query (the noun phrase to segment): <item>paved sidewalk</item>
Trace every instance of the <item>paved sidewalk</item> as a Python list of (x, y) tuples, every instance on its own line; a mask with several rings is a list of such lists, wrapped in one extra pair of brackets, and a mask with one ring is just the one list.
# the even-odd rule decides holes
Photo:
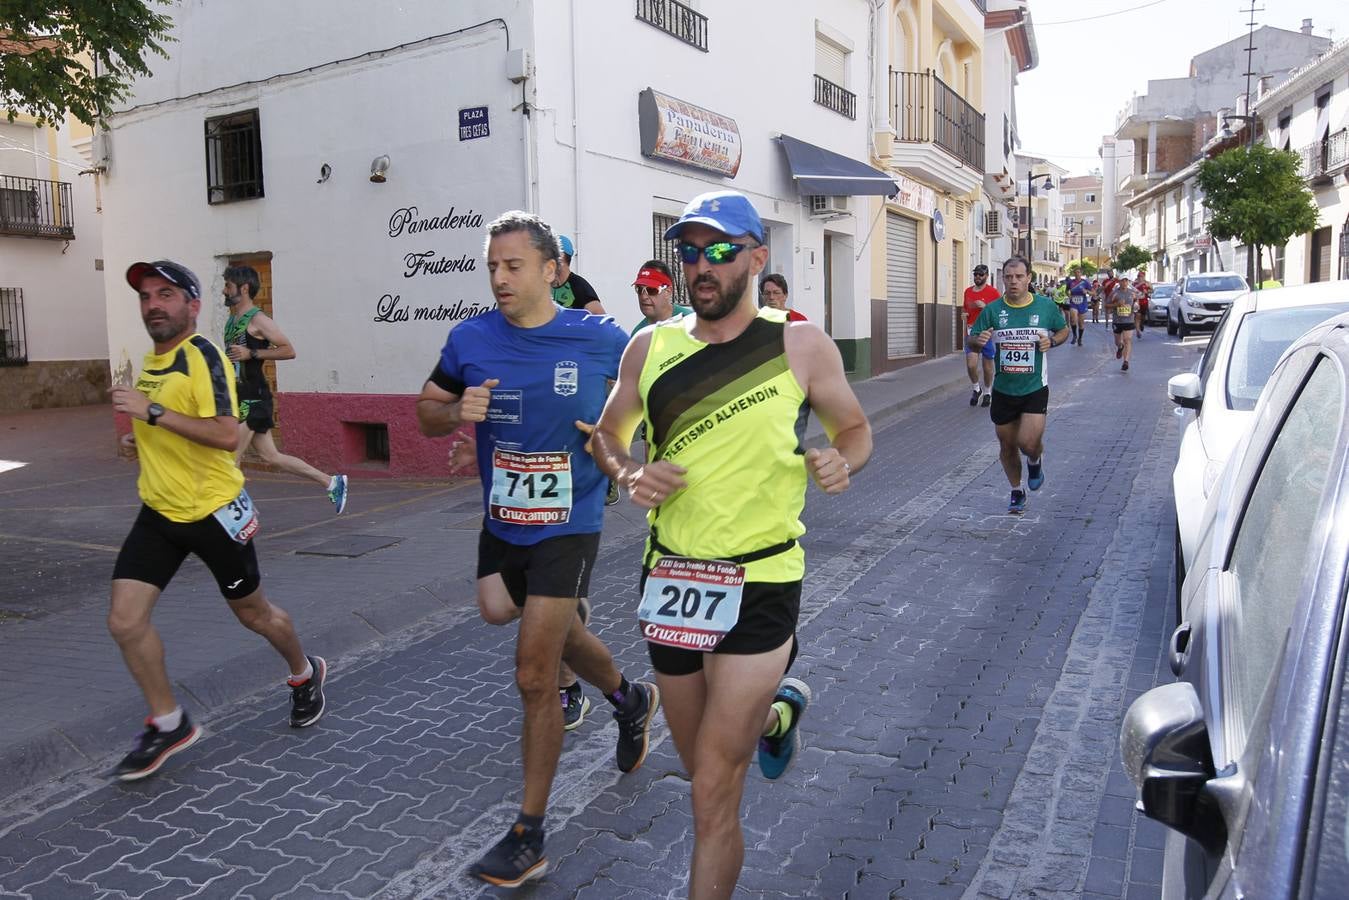
[[(24, 462), (23, 468), (0, 469), (0, 684), (0, 792), (11, 794), (119, 755), (145, 715), (144, 704), (105, 628), (107, 581), (114, 558), (137, 507), (134, 466), (116, 457), (107, 406), (0, 415), (0, 460)], [(355, 480), (347, 512), (338, 519), (318, 486), (283, 476), (249, 472), (249, 487), (265, 523), (258, 543), (266, 592), (294, 617), (308, 652), (335, 659), (389, 640), (435, 615), (451, 624), (476, 618), (473, 590), (481, 509), (476, 480), (410, 481)], [(166, 642), (170, 675), (187, 711), (204, 723), (230, 704), (273, 684), (279, 693), (284, 672), (269, 647), (234, 621), (204, 567), (190, 559), (160, 601), (154, 619)], [(873, 422), (926, 398), (967, 385), (962, 356), (955, 354), (853, 384)], [(609, 509), (603, 543), (605, 550), (630, 543), (646, 526), (637, 509), (625, 503)], [(821, 426), (812, 419), (807, 440), (823, 442)]]

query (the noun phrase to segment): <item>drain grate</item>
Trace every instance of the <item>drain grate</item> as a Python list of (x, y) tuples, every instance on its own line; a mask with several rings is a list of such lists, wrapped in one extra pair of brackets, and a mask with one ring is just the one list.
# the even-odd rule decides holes
[(378, 550), (393, 546), (401, 542), (404, 538), (391, 536), (351, 534), (329, 539), (295, 551), (299, 555), (310, 555), (330, 557), (356, 558)]

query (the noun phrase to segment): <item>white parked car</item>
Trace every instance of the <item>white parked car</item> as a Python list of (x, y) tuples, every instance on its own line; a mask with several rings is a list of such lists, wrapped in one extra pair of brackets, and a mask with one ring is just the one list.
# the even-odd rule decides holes
[(1193, 329), (1214, 327), (1234, 300), (1249, 289), (1244, 277), (1234, 272), (1219, 271), (1184, 275), (1177, 283), (1176, 291), (1167, 304), (1167, 333), (1185, 338)]
[(1168, 381), (1168, 396), (1178, 405), (1195, 411), (1184, 429), (1173, 480), (1176, 521), (1175, 553), (1177, 591), (1192, 561), (1204, 507), (1230, 453), (1247, 429), (1260, 392), (1283, 351), (1296, 339), (1322, 321), (1349, 310), (1349, 282), (1339, 281), (1245, 293), (1233, 302), (1215, 332), (1197, 370), (1174, 376)]

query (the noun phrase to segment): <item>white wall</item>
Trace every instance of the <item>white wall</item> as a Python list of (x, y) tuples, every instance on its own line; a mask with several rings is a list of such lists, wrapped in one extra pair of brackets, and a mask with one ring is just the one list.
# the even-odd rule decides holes
[[(23, 291), (27, 354), (30, 361), (103, 359), (109, 355), (104, 313), (103, 275), (95, 269), (101, 254), (102, 219), (98, 212), (93, 176), (77, 174), (89, 164), (72, 145), (69, 132), (0, 121), (0, 174), (70, 183), (76, 239), (69, 241), (0, 235), (0, 287), (18, 287)], [(23, 144), (24, 150), (13, 149), (12, 144)], [(48, 156), (63, 161), (54, 165)]]
[[(789, 279), (792, 305), (823, 326), (824, 319), (823, 243), (826, 227), (838, 234), (836, 265), (833, 333), (836, 338), (862, 337), (869, 328), (869, 263), (853, 235), (868, 230), (867, 203), (853, 199), (853, 216), (827, 223), (807, 218), (775, 135), (784, 133), (864, 162), (868, 158), (868, 19), (866, 3), (815, 4), (801, 0), (782, 0), (770, 17), (748, 4), (702, 4), (709, 19), (709, 52), (704, 53), (634, 17), (629, 6), (560, 0), (538, 4), (539, 64), (538, 94), (539, 210), (544, 217), (577, 240), (576, 270), (593, 283), (608, 311), (627, 327), (641, 319), (630, 284), (638, 266), (652, 255), (652, 213), (678, 214), (686, 200), (706, 190), (735, 189), (750, 195), (773, 234), (772, 264)], [(641, 157), (637, 108), (639, 92), (648, 87), (735, 119), (744, 149), (739, 173), (732, 179)], [(851, 120), (814, 103), (815, 18), (852, 39), (846, 88), (857, 95), (857, 120)]]
[[(525, 205), (523, 118), (516, 110), (522, 89), (505, 78), (506, 32), (495, 24), (429, 44), (194, 98), (135, 109), (112, 117), (113, 161), (105, 192), (109, 340), (114, 369), (137, 365), (149, 344), (122, 273), (135, 259), (174, 258), (196, 270), (208, 295), (198, 329), (218, 340), (224, 321), (220, 273), (229, 254), (272, 252), (274, 317), (298, 350), (298, 358), (277, 367), (279, 390), (345, 393), (410, 393), (419, 389), (454, 320), (375, 322), (396, 296), (402, 310), (492, 304), (482, 255), (483, 225), (505, 209)], [(286, 71), (483, 21), (507, 3), (410, 1), (395, 9), (354, 2), (275, 4), (249, 0), (225, 4), (194, 3), (179, 9), (173, 59), (149, 83), (140, 85), (132, 105)], [(213, 206), (207, 204), (203, 130), (206, 117), (259, 108), (266, 197)], [(419, 218), (471, 212), (479, 216), (458, 228), (390, 236), (391, 217), (401, 208), (416, 206)], [(425, 252), (464, 263), (471, 271), (409, 276), (408, 254)], [(491, 137), (459, 141), (458, 109), (487, 105)], [(387, 184), (369, 182), (370, 161), (383, 153), (391, 157)], [(528, 37), (528, 24), (511, 22), (511, 47)], [(324, 162), (333, 168), (328, 182), (317, 183)], [(236, 57), (219, 51), (223, 45), (241, 48)]]

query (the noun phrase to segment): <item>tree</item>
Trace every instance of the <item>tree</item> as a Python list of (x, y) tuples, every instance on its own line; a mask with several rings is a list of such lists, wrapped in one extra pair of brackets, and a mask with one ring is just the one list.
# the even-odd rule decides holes
[(9, 122), (22, 112), (33, 115), (41, 125), (63, 125), (67, 111), (89, 126), (101, 118), (110, 105), (127, 97), (133, 77), (151, 73), (143, 58), (148, 51), (167, 57), (161, 41), (170, 41), (171, 20), (150, 7), (169, 4), (170, 0), (3, 0), (0, 4), (0, 102), (5, 102)]
[(1130, 271), (1146, 264), (1153, 259), (1153, 253), (1127, 242), (1124, 247), (1110, 265), (1118, 272)]
[(1258, 144), (1252, 146), (1233, 148), (1201, 164), (1196, 180), (1204, 195), (1206, 205), (1212, 215), (1208, 230), (1215, 238), (1236, 239), (1255, 249), (1256, 266), (1250, 277), (1258, 282), (1261, 277), (1260, 257), (1263, 246), (1282, 246), (1290, 237), (1312, 231), (1318, 223), (1318, 210), (1314, 198), (1301, 177), (1301, 160), (1298, 154)]
[(1074, 267), (1079, 268), (1082, 275), (1089, 278), (1094, 276), (1098, 270), (1096, 263), (1092, 259), (1084, 258), (1071, 261), (1065, 266), (1065, 271), (1070, 271)]

